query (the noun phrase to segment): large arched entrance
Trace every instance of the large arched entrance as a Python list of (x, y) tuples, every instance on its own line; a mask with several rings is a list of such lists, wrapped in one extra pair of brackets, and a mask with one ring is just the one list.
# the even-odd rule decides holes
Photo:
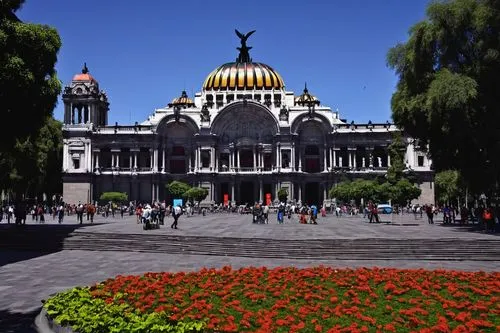
[(279, 130), (279, 124), (268, 108), (254, 101), (243, 101), (232, 103), (220, 111), (214, 119), (211, 128), (211, 134), (217, 136), (216, 157), (220, 162), (221, 171), (238, 172), (238, 180), (222, 179), (217, 185), (221, 190), (216, 192), (220, 197), (214, 199), (222, 203), (224, 194), (229, 194), (230, 200), (242, 204), (248, 203), (252, 204), (260, 199), (265, 188), (270, 187), (272, 183), (264, 181), (260, 183), (254, 177), (259, 171), (270, 170), (276, 163), (276, 149), (274, 138)]

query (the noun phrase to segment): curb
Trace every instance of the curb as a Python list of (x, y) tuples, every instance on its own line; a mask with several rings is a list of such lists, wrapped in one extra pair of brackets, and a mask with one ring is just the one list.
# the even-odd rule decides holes
[(76, 333), (71, 328), (67, 327), (62, 327), (54, 322), (47, 314), (44, 308), (42, 308), (40, 313), (35, 319), (34, 324), (35, 330), (39, 333)]

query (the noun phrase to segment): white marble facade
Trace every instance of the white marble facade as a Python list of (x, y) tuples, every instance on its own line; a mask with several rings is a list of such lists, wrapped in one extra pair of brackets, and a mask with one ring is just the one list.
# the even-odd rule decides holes
[[(77, 74), (65, 89), (63, 96), (65, 107), (64, 125), (63, 196), (66, 202), (97, 200), (102, 192), (111, 191), (127, 192), (130, 200), (146, 201), (170, 199), (164, 185), (173, 180), (181, 180), (193, 185), (207, 188), (209, 192), (206, 202), (221, 203), (226, 195), (231, 202), (241, 204), (264, 200), (268, 193), (274, 201), (280, 188), (287, 188), (291, 200), (320, 204), (327, 196), (328, 189), (346, 177), (353, 179), (359, 177), (367, 178), (386, 173), (391, 162), (386, 150), (397, 128), (388, 122), (359, 124), (342, 120), (337, 112), (324, 105), (305, 88), (301, 95), (287, 90), (283, 81), (275, 70), (265, 64), (237, 61), (222, 65), (209, 74), (200, 92), (191, 98), (184, 92), (165, 107), (159, 108), (144, 122), (129, 125), (107, 124), (109, 105), (106, 95), (85, 66), (81, 74)], [(407, 137), (406, 165), (417, 173), (422, 190), (421, 203), (434, 203), (433, 177), (431, 162), (424, 153), (414, 147), (413, 140)]]

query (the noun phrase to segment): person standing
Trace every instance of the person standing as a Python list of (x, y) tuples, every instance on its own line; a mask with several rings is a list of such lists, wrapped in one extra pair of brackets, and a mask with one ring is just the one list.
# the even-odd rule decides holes
[(174, 207), (172, 216), (173, 214), (174, 221), (171, 226), (171, 228), (176, 229), (177, 229), (178, 220), (180, 216), (182, 213), (182, 208), (179, 206), (181, 205), (178, 205)]

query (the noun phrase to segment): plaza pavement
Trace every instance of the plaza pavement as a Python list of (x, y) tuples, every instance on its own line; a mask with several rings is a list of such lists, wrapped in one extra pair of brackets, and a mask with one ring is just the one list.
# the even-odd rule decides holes
[[(496, 261), (450, 261), (380, 260), (312, 260), (261, 258), (254, 258), (156, 253), (66, 250), (47, 254), (16, 251), (2, 249), (0, 253), (0, 332), (33, 332), (31, 325), (41, 306), (41, 300), (54, 293), (79, 285), (87, 285), (121, 274), (140, 274), (150, 271), (191, 271), (206, 267), (221, 267), (227, 265), (237, 268), (245, 266), (288, 266), (305, 267), (317, 265), (324, 265), (342, 268), (347, 267), (385, 267), (500, 271), (500, 259)], [(66, 216), (63, 224), (74, 226), (74, 232), (147, 234), (252, 238), (277, 239), (360, 239), (369, 238), (392, 239), (415, 239), (500, 240), (497, 234), (486, 234), (468, 226), (442, 226), (438, 220), (436, 224), (430, 226), (424, 218), (415, 219), (413, 215), (394, 216), (391, 224), (370, 224), (361, 217), (344, 217), (338, 218), (332, 215), (319, 219), (319, 225), (300, 225), (295, 217), (280, 226), (276, 222), (276, 215), (271, 215), (269, 225), (251, 224), (251, 215), (244, 215), (219, 213), (205, 216), (180, 217), (178, 230), (173, 230), (169, 226), (173, 219), (167, 218), (164, 226), (157, 230), (143, 231), (141, 225), (136, 224), (135, 216), (126, 216), (122, 219), (119, 215), (107, 218), (97, 217), (93, 226), (85, 222), (83, 226), (77, 225), (75, 216)], [(50, 216), (44, 224), (34, 228), (49, 228), (56, 223)], [(5, 225), (5, 220), (0, 225), (0, 234), (16, 227)], [(31, 226), (37, 223), (29, 218), (27, 223)]]

